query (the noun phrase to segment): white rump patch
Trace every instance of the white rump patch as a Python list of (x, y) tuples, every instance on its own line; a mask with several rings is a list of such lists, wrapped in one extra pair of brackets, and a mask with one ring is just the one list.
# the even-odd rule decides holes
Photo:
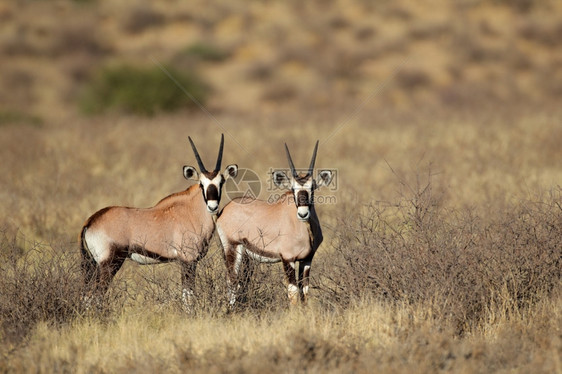
[(103, 230), (87, 229), (84, 238), (87, 249), (98, 264), (105, 260), (109, 257), (109, 246), (112, 240), (109, 236), (105, 234)]

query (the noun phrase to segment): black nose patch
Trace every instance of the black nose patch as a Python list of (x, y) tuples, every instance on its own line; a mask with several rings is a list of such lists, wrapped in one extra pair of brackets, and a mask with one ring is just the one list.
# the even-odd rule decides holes
[(309, 195), (307, 191), (299, 191), (297, 194), (297, 199), (296, 203), (297, 207), (300, 206), (305, 206), (309, 205)]
[(219, 193), (217, 187), (213, 184), (212, 184), (207, 187), (206, 195), (207, 199), (208, 200), (217, 200), (218, 202), (219, 197)]

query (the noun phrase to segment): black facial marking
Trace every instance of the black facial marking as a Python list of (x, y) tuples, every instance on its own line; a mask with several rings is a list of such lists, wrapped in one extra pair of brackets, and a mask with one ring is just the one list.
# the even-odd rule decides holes
[(211, 172), (206, 172), (205, 175), (207, 178), (211, 180), (215, 178), (219, 172), (220, 171), (215, 171)]
[(302, 190), (298, 192), (296, 198), (296, 203), (297, 207), (301, 206), (305, 206), (309, 205), (309, 196), (308, 191), (306, 191)]
[(206, 203), (207, 203), (207, 199), (206, 197), (204, 188), (202, 183), (200, 183), (199, 186), (201, 190), (203, 198), (205, 202)]
[(207, 198), (207, 200), (219, 200), (219, 193), (217, 188), (214, 184), (210, 184), (207, 188), (207, 194), (206, 192)]

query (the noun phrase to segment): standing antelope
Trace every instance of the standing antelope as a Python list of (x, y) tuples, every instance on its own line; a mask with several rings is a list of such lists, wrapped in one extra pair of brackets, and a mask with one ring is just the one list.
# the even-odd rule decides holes
[[(200, 175), (193, 166), (183, 166), (183, 174), (186, 179), (198, 180), (200, 184), (191, 186), (184, 191), (167, 196), (151, 208), (133, 208), (118, 206), (107, 207), (96, 212), (85, 222), (80, 235), (82, 258), (82, 265), (86, 282), (90, 287), (91, 294), (86, 297), (88, 305), (93, 296), (99, 297), (106, 292), (112, 279), (121, 267), (125, 259), (129, 258), (141, 264), (154, 264), (177, 260), (182, 264), (182, 299), (185, 307), (189, 308), (193, 300), (197, 261), (204, 257), (208, 249), (209, 241), (215, 230), (215, 223), (225, 178), (220, 172), (224, 140), (221, 134), (221, 141), (215, 169), (211, 172), (207, 171), (192, 140), (188, 137), (200, 170)], [(226, 167), (225, 171), (226, 177), (236, 177), (238, 169), (237, 165), (233, 164)]]
[[(291, 172), (291, 176), (280, 170), (273, 171), (273, 181), (278, 187), (290, 186), (290, 190), (285, 193), (276, 201), (272, 203), (245, 197), (232, 200), (223, 210), (217, 221), (217, 229), (224, 251), (226, 261), (229, 305), (233, 308), (240, 288), (239, 268), (246, 256), (261, 262), (272, 263), (281, 261), (288, 283), (288, 296), (291, 304), (297, 304), (300, 298), (304, 304), (307, 297), (311, 262), (316, 251), (323, 239), (320, 224), (314, 205), (314, 190), (323, 185), (328, 185), (332, 179), (332, 172), (328, 170), (319, 171), (319, 183), (312, 177), (318, 145), (317, 140), (307, 174), (298, 174), (295, 168), (288, 147), (284, 144)], [(296, 262), (300, 262), (297, 281), (295, 273)]]

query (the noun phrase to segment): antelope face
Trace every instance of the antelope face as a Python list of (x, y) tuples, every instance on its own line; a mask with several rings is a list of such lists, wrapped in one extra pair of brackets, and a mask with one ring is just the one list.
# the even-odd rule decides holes
[(227, 178), (232, 177), (232, 178), (236, 177), (238, 169), (237, 164), (227, 165), (223, 174), (215, 171), (211, 172), (202, 172), (197, 177), (197, 172), (194, 167), (184, 166), (184, 177), (187, 179), (198, 179), (202, 193), (208, 212), (214, 215), (217, 214), (222, 194), (222, 188)]
[(312, 177), (318, 145), (317, 140), (309, 168), (307, 174), (297, 174), (296, 170), (292, 161), (287, 145), (285, 144), (288, 159), (291, 172), (291, 176), (289, 176), (283, 171), (279, 170), (273, 172), (274, 183), (280, 187), (290, 186), (297, 209), (297, 218), (301, 221), (308, 221), (311, 215), (311, 207), (314, 203), (314, 190), (324, 185), (328, 185), (331, 181), (332, 177), (332, 172), (328, 170), (323, 170), (318, 173), (320, 179), (318, 182)]
[(207, 208), (207, 211), (213, 215), (217, 213), (220, 201), (221, 195), (222, 187), (225, 181), (225, 179), (221, 173), (214, 173), (201, 173), (200, 177), (199, 182)]
[(310, 216), (310, 207), (313, 203), (314, 199), (314, 192), (315, 180), (309, 175), (300, 175), (296, 178), (292, 178), (291, 183), (291, 189), (293, 193), (295, 202), (297, 209), (297, 218), (302, 221), (307, 221)]
[(224, 136), (221, 134), (221, 142), (215, 170), (211, 172), (207, 171), (191, 138), (189, 137), (190, 142), (200, 169), (201, 173), (198, 173), (194, 167), (190, 166), (184, 166), (183, 173), (185, 178), (198, 180), (206, 206), (208, 212), (214, 215), (217, 214), (221, 197), (222, 188), (227, 178), (231, 177), (233, 178), (237, 176), (238, 168), (236, 164), (227, 165), (224, 172), (226, 177), (220, 172), (220, 167), (222, 159), (222, 154), (224, 142)]
[(273, 172), (274, 183), (280, 187), (289, 187), (293, 194), (293, 199), (297, 209), (297, 218), (301, 221), (308, 221), (311, 215), (311, 207), (314, 203), (314, 191), (321, 186), (327, 185), (331, 182), (332, 176), (332, 171), (328, 170), (322, 170), (318, 172), (319, 179), (318, 183), (311, 175), (307, 174), (305, 175), (301, 174), (296, 177), (297, 178), (288, 176), (284, 171), (279, 170)]

